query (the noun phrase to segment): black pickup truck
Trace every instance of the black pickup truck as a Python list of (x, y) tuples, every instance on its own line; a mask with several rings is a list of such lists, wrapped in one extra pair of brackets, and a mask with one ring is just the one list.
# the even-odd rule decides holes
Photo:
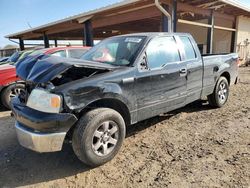
[(69, 139), (72, 143), (73, 150), (80, 160), (91, 166), (97, 166), (105, 163), (114, 157), (122, 145), (126, 131), (126, 126), (176, 109), (207, 96), (210, 104), (215, 107), (222, 107), (227, 101), (229, 94), (229, 86), (237, 82), (238, 74), (238, 58), (237, 54), (210, 55), (202, 57), (192, 36), (184, 33), (139, 33), (112, 37), (104, 40), (83, 55), (82, 60), (65, 59), (56, 57), (39, 56), (27, 58), (17, 65), (17, 75), (26, 81), (26, 93), (12, 99), (12, 110), (16, 120), (16, 130), (20, 144), (25, 147), (38, 152), (51, 152), (60, 151), (65, 140)]

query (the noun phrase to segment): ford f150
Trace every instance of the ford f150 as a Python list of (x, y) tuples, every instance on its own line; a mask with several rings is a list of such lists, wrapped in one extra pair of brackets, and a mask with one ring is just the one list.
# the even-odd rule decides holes
[(19, 77), (26, 81), (26, 94), (13, 98), (12, 103), (12, 108), (16, 121), (17, 136), (21, 145), (37, 152), (48, 152), (61, 151), (64, 139), (70, 139), (75, 153), (79, 159), (88, 165), (97, 166), (105, 163), (113, 158), (120, 148), (125, 137), (126, 126), (179, 108), (207, 96), (210, 104), (215, 107), (221, 107), (226, 103), (229, 96), (229, 86), (236, 83), (238, 75), (238, 54), (227, 54), (202, 56), (192, 36), (184, 33), (141, 33), (113, 37), (105, 39), (82, 56), (82, 60), (64, 59), (53, 57), (41, 56), (26, 60), (17, 65), (17, 73)]

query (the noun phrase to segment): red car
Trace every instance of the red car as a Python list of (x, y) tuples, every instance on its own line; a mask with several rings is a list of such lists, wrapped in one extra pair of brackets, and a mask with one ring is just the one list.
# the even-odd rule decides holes
[[(16, 69), (13, 62), (13, 64), (9, 64), (1, 65), (0, 68), (0, 92), (1, 102), (3, 106), (9, 109), (10, 109), (10, 107), (9, 103), (11, 98), (22, 92), (25, 92), (24, 87), (24, 85), (20, 79), (16, 74)], [(32, 51), (29, 55), (42, 54), (50, 55), (69, 58), (75, 58), (77, 59), (81, 57), (86, 51), (90, 49), (89, 47), (58, 47), (54, 48), (50, 48), (37, 50)]]

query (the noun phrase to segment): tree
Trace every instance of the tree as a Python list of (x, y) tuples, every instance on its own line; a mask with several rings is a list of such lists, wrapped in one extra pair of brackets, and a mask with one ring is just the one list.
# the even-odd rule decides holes
[(18, 48), (18, 46), (9, 44), (9, 45), (4, 46), (3, 50), (4, 49), (13, 49)]

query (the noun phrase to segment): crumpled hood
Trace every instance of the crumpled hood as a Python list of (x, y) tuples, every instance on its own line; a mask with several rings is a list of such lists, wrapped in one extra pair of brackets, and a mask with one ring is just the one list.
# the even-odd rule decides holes
[(29, 56), (25, 58), (21, 61), (17, 63), (16, 68), (17, 75), (23, 80), (38, 83), (45, 83), (55, 78), (56, 77), (69, 69), (74, 66), (77, 67), (83, 67), (96, 69), (103, 70), (111, 70), (115, 68), (116, 67), (108, 64), (107, 64), (89, 61), (75, 59), (58, 57), (54, 56), (45, 55), (43, 54), (44, 55), (30, 56)]

